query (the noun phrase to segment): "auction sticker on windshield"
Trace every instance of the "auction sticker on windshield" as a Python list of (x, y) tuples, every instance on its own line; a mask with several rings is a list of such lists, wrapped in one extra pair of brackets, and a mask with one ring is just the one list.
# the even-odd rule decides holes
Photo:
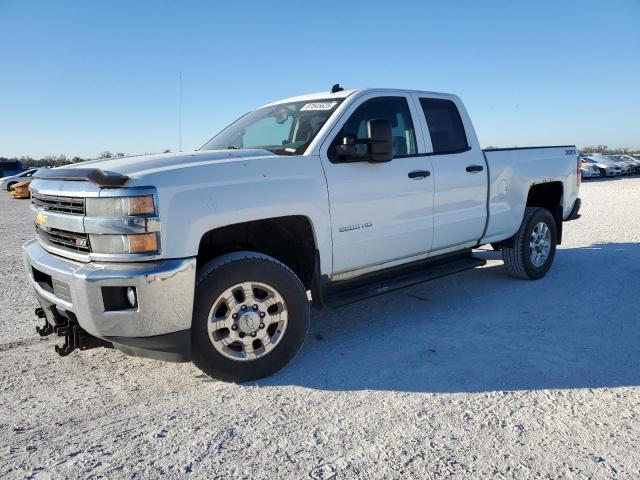
[(311, 111), (313, 110), (318, 111), (331, 110), (338, 103), (334, 101), (332, 102), (318, 102), (305, 104), (299, 111)]

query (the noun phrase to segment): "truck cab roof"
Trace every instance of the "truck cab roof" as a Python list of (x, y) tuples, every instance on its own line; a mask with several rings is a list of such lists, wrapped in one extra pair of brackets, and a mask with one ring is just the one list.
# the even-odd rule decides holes
[(405, 89), (377, 88), (356, 88), (358, 89), (341, 90), (337, 92), (333, 93), (330, 91), (318, 92), (297, 96), (287, 98), (271, 102), (258, 108), (261, 108), (285, 103), (305, 101), (312, 101), (332, 99), (344, 99), (355, 93), (362, 94), (371, 92), (380, 93), (414, 93), (436, 95), (446, 98), (457, 98), (455, 95), (446, 93), (419, 90)]

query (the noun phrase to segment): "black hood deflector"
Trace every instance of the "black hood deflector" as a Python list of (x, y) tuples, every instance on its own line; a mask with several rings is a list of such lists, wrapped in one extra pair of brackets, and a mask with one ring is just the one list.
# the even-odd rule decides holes
[(129, 177), (115, 172), (106, 171), (96, 168), (65, 168), (64, 167), (51, 169), (41, 168), (32, 177), (49, 180), (84, 181), (88, 181), (101, 187), (110, 188), (115, 188), (122, 187), (128, 181)]

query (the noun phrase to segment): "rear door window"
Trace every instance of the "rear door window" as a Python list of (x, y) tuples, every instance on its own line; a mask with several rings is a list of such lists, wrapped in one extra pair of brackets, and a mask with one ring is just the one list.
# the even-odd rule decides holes
[(424, 113), (427, 123), (432, 144), (434, 154), (441, 154), (461, 152), (469, 149), (469, 146), (463, 124), (458, 110), (456, 106), (452, 101), (444, 99), (424, 98), (420, 98), (420, 103)]

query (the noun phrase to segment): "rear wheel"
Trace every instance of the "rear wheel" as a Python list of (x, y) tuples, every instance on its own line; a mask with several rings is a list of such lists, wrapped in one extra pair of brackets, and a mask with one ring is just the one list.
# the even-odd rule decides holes
[(241, 382), (258, 379), (272, 374), (281, 369), (296, 354), (303, 342), (309, 325), (309, 306), (305, 290), (299, 279), (288, 267), (271, 257), (253, 252), (238, 252), (217, 257), (198, 271), (192, 330), (192, 346), (194, 362), (202, 371), (211, 377), (226, 381)]
[(502, 249), (504, 262), (508, 273), (515, 278), (534, 280), (544, 277), (552, 265), (555, 255), (557, 239), (557, 231), (554, 217), (547, 209), (534, 207), (525, 208), (525, 214), (520, 228), (514, 237), (505, 242)]
[(11, 191), (11, 187), (17, 183), (19, 183), (14, 181), (15, 182), (10, 182), (7, 186), (7, 191)]
[(605, 169), (601, 168), (599, 168), (600, 176), (601, 177), (606, 177), (606, 173)]

